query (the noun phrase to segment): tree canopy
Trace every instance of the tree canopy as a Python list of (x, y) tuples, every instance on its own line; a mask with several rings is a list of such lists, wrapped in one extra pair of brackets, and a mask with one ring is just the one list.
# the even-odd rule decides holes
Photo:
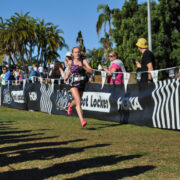
[[(107, 22), (112, 23), (111, 33), (105, 32), (102, 39), (106, 39), (107, 35), (111, 36), (112, 34), (114, 50), (117, 51), (119, 56), (125, 64), (127, 71), (134, 71), (135, 67), (133, 66), (132, 59), (140, 60), (140, 56), (135, 44), (139, 38), (143, 38), (148, 39), (147, 16), (147, 3), (138, 4), (138, 0), (128, 0), (130, 1), (125, 1), (121, 9), (117, 8), (110, 10), (108, 16), (112, 18)], [(155, 56), (156, 64), (156, 69), (158, 69), (180, 65), (180, 28), (180, 2), (176, 0), (169, 1), (167, 0), (159, 0), (159, 3), (153, 2), (152, 1), (151, 6), (152, 44), (153, 52)], [(107, 5), (99, 5), (98, 8), (102, 7), (108, 9)], [(98, 19), (98, 23), (100, 20), (102, 15), (100, 14)], [(104, 18), (101, 22), (106, 22)], [(109, 39), (109, 44), (111, 41)]]

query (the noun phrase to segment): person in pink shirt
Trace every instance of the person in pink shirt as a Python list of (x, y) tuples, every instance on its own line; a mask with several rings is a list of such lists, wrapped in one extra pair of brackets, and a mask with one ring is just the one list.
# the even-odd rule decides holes
[(111, 62), (110, 67), (109, 65), (109, 69), (108, 69), (104, 67), (103, 66), (104, 71), (106, 71), (109, 77), (109, 84), (113, 84), (113, 80), (112, 75), (113, 72), (116, 72), (115, 84), (123, 84), (123, 73), (121, 72), (126, 72), (124, 65), (122, 61), (118, 59), (118, 55), (117, 52), (111, 51), (109, 54), (109, 59)]

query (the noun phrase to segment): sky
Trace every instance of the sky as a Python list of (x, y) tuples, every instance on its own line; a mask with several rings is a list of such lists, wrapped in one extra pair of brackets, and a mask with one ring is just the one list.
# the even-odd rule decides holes
[[(76, 42), (77, 35), (79, 30), (81, 30), (84, 41), (84, 46), (85, 44), (86, 49), (90, 49), (97, 48), (101, 46), (99, 43), (99, 39), (96, 32), (96, 24), (98, 17), (100, 13), (97, 12), (97, 8), (99, 4), (108, 4), (111, 9), (116, 8), (120, 8), (124, 5), (124, 0), (0, 0), (0, 15), (5, 22), (5, 19), (9, 19), (15, 12), (24, 14), (28, 12), (30, 17), (44, 19), (46, 23), (51, 22), (55, 25), (59, 26), (58, 28), (64, 31), (64, 34), (60, 34), (65, 40), (66, 44), (69, 46), (69, 51), (71, 51), (73, 47), (78, 45)], [(68, 51), (67, 49), (63, 48), (59, 53), (61, 57), (59, 59), (60, 61), (64, 61), (66, 52)], [(138, 0), (138, 3), (147, 2), (147, 0)]]

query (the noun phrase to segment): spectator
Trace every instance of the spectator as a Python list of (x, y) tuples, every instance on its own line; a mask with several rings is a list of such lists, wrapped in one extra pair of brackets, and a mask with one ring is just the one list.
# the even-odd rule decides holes
[(58, 61), (56, 61), (54, 65), (54, 69), (53, 70), (50, 78), (54, 79), (59, 78), (61, 77), (60, 68), (59, 70), (60, 66), (60, 62)]
[(38, 73), (37, 75), (37, 70), (36, 72), (32, 66), (30, 66), (29, 69), (30, 73), (29, 76), (29, 80), (32, 81), (33, 81), (33, 77), (37, 77)]
[(6, 71), (4, 78), (1, 79), (5, 81), (5, 85), (11, 84), (10, 85), (12, 84), (12, 80), (14, 80), (13, 74), (13, 70), (10, 66), (8, 71)]
[(108, 69), (104, 67), (103, 66), (104, 71), (106, 71), (109, 77), (108, 82), (109, 84), (113, 84), (112, 73), (115, 72), (120, 72), (116, 74), (115, 83), (116, 84), (122, 84), (123, 82), (123, 73), (121, 72), (126, 72), (124, 65), (122, 61), (118, 59), (118, 54), (116, 52), (112, 51), (109, 54), (109, 59), (111, 62), (109, 69)]
[(60, 68), (59, 68), (61, 75), (62, 78), (64, 78), (65, 65), (65, 63), (64, 62), (60, 62)]
[(61, 78), (61, 73), (62, 69), (61, 65), (59, 61), (56, 61), (54, 65), (54, 68), (50, 77), (52, 79), (57, 79), (53, 82), (57, 84), (58, 82), (58, 80), (56, 80)]
[(5, 80), (2, 80), (5, 78), (5, 74), (7, 71), (7, 67), (5, 66), (3, 67), (2, 68), (2, 73), (0, 77), (1, 81), (1, 84), (4, 85), (5, 85)]
[(36, 65), (34, 63), (33, 65), (33, 69), (34, 71), (38, 71), (38, 69)]
[(20, 75), (20, 71), (18, 67), (17, 66), (16, 70), (13, 71), (13, 74), (15, 78), (15, 80), (19, 80)]
[[(146, 39), (142, 38), (138, 39), (138, 40), (136, 44), (137, 47), (138, 45), (138, 49), (142, 56), (142, 59), (140, 64), (137, 60), (136, 62), (136, 66), (140, 69), (137, 71), (153, 71), (154, 69), (154, 56), (152, 52), (147, 49), (148, 47)], [(141, 82), (152, 82), (152, 77), (150, 72), (148, 73), (142, 73), (141, 76)]]
[(65, 64), (65, 68), (63, 74), (61, 72), (61, 74), (63, 78), (67, 76), (68, 70), (72, 61), (72, 53), (71, 52), (67, 52), (66, 55)]
[(54, 69), (54, 64), (52, 62), (50, 65), (50, 70), (48, 75), (50, 78)]
[(43, 75), (43, 68), (41, 63), (38, 68), (39, 75), (42, 79)]
[[(25, 66), (23, 67), (22, 67), (20, 71), (20, 75), (19, 80), (22, 81), (23, 79), (27, 79), (28, 77), (28, 70), (26, 66)], [(22, 82), (21, 83), (22, 85)]]

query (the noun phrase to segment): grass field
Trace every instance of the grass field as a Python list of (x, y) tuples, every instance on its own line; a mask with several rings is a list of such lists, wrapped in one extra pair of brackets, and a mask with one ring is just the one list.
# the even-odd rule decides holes
[(48, 179), (75, 179), (96, 180), (135, 179), (156, 179), (160, 180), (173, 179), (180, 179), (180, 131), (163, 130), (152, 128), (129, 125), (121, 125), (116, 123), (91, 119), (86, 119), (88, 123), (87, 127), (81, 128), (78, 118), (65, 116), (53, 115), (37, 112), (20, 111), (3, 107), (0, 107), (0, 180), (9, 179), (7, 180), (21, 179), (26, 180), (31, 179), (35, 180)]

